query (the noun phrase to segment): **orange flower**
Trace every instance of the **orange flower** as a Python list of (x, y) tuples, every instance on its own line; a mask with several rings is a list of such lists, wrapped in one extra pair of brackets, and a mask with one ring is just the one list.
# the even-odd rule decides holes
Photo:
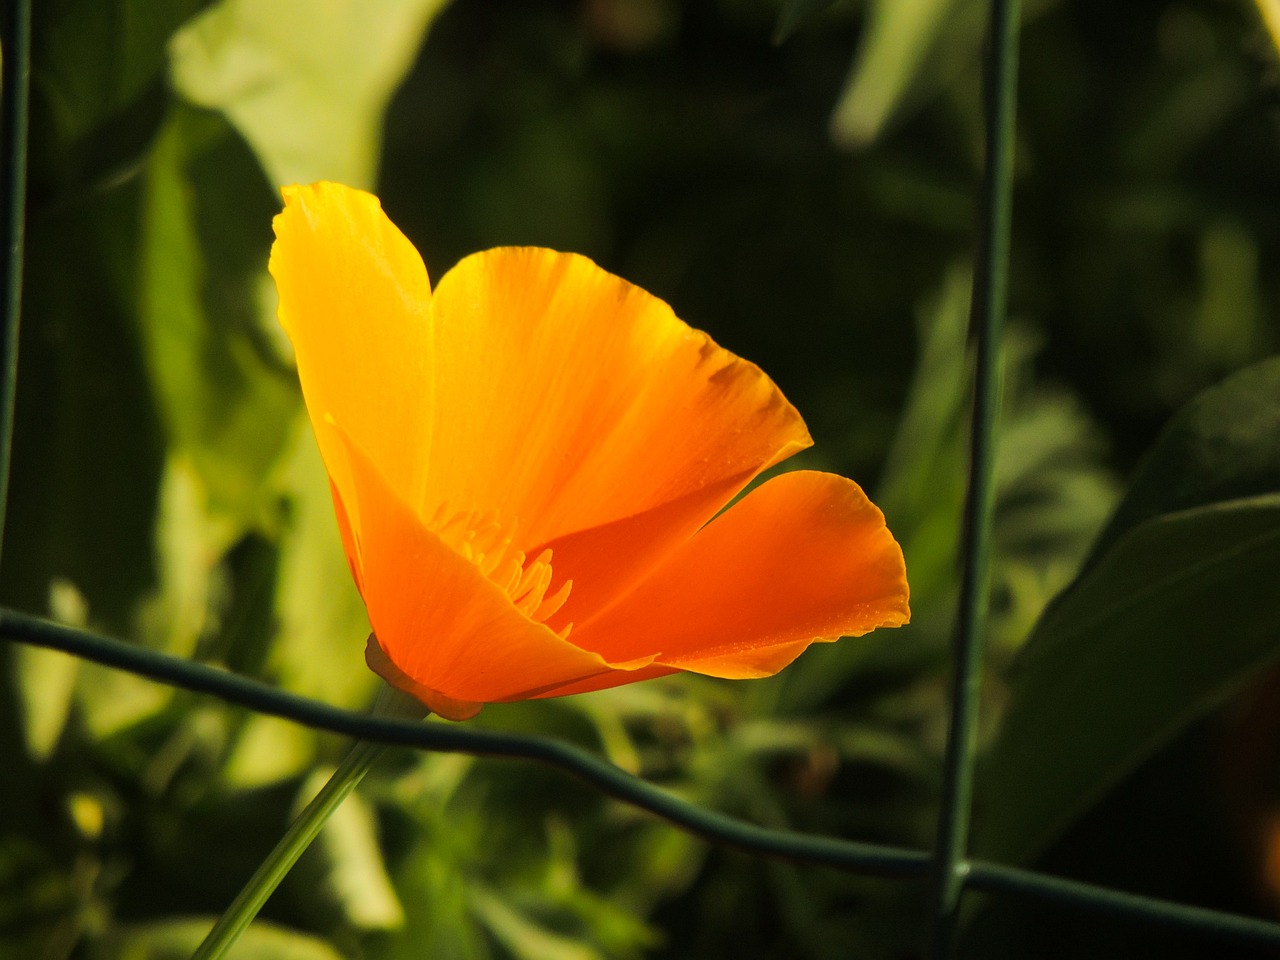
[(908, 591), (902, 554), (878, 510), (852, 481), (820, 472), (792, 472), (767, 481), (718, 518), (711, 520), (756, 474), (812, 443), (799, 415), (764, 373), (680, 321), (666, 304), (579, 256), (532, 248), (499, 248), (465, 258), (431, 290), (422, 260), (371, 195), (332, 183), (286, 188), (270, 264), (280, 295), (279, 319), (294, 343), (303, 394), (330, 479), (345, 551), (373, 627), (366, 654), (371, 669), (449, 719), (472, 717), (483, 704), (590, 691), (684, 670), (733, 679), (772, 675), (812, 644), (908, 621)]

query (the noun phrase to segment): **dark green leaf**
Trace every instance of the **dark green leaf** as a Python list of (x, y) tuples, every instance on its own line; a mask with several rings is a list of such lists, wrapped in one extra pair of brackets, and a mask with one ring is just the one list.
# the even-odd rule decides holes
[(787, 0), (780, 11), (773, 38), (774, 44), (780, 44), (787, 40), (805, 23), (820, 14), (833, 4), (836, 0)]
[(210, 0), (44, 0), (34, 5), (33, 40), (33, 184), (38, 188), (66, 187), (69, 181), (85, 186), (99, 180), (104, 174), (139, 157), (159, 126), (166, 98), (162, 77), (169, 35)]
[(1083, 569), (1090, 569), (1122, 534), (1147, 519), (1165, 513), (1227, 500), (1263, 494), (1280, 489), (1280, 356), (1249, 367), (1201, 394), (1176, 415), (1140, 465), (1118, 507), (1092, 549)]
[(986, 765), (979, 848), (981, 854), (1012, 863), (1029, 863), (1062, 829), (1195, 716), (1220, 702), (1241, 682), (1280, 653), (1280, 609), (1274, 595), (1280, 563), (1280, 493), (1208, 505), (1147, 520), (1120, 537), (1060, 599), (1037, 625), (1032, 648), (1012, 682), (1012, 701)]
[(69, 581), (87, 600), (89, 621), (99, 628), (128, 635), (136, 597), (153, 581), (151, 538), (163, 460), (163, 438), (149, 394), (133, 322), (135, 303), (131, 283), (139, 237), (136, 212), (137, 182), (94, 196), (90, 201), (34, 216), (29, 227), (13, 467), (0, 595), (6, 603), (31, 611), (46, 611), (51, 581), (56, 577)]
[(1193, 718), (1217, 703), (1280, 650), (1280, 613), (1274, 592), (1280, 549), (1280, 357), (1254, 365), (1201, 394), (1174, 417), (1144, 461), (1076, 581), (1051, 604), (1037, 626), (1011, 681), (1012, 702), (988, 761), (985, 845), (996, 856), (1024, 862), (1034, 857), (1065, 826)]

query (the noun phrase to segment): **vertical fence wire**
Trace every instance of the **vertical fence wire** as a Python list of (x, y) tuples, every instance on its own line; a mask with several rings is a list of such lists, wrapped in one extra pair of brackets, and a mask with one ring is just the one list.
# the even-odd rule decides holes
[(3, 60), (0, 93), (0, 121), (3, 125), (3, 143), (0, 151), (0, 202), (3, 213), (3, 273), (0, 279), (3, 289), (4, 328), (0, 348), (0, 548), (2, 552), (11, 460), (19, 342), (25, 235), (29, 90), (30, 84), (31, 0), (11, 0), (6, 9), (0, 50)]
[(992, 0), (984, 66), (985, 164), (979, 214), (979, 243), (973, 283), (970, 336), (975, 356), (969, 475), (961, 541), (962, 570), (954, 655), (950, 721), (935, 856), (935, 894), (932, 906), (932, 955), (939, 960), (952, 956), (958, 912), (968, 872), (968, 847), (989, 576), (1000, 383), (1001, 336), (1006, 312), (1010, 245), (1019, 9), (1018, 0)]

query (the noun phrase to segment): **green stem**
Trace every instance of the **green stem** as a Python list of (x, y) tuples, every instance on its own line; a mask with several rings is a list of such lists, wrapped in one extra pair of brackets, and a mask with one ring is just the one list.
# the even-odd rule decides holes
[[(252, 922), (276, 888), (342, 802), (354, 789), (387, 748), (385, 744), (357, 740), (323, 788), (299, 815), (222, 916), (193, 955), (191, 960), (214, 960), (224, 957)], [(376, 716), (423, 717), (425, 708), (399, 691), (384, 686), (380, 692), (373, 711)]]

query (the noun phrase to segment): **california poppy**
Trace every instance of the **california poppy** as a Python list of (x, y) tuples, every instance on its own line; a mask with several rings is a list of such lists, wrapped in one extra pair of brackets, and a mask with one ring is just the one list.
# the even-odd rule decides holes
[(373, 670), (448, 719), (471, 717), (483, 704), (585, 692), (684, 670), (731, 679), (772, 675), (812, 644), (908, 621), (908, 591), (902, 554), (878, 510), (853, 481), (820, 472), (791, 472), (771, 479), (716, 516), (758, 473), (812, 443), (801, 417), (764, 373), (679, 320), (665, 303), (580, 256), (533, 248), (498, 248), (462, 259), (432, 291), (421, 257), (369, 194), (331, 183), (286, 187), (270, 267), (279, 291), (279, 319), (293, 341), (304, 397), (329, 476), (344, 547), (373, 628), (365, 655)]

